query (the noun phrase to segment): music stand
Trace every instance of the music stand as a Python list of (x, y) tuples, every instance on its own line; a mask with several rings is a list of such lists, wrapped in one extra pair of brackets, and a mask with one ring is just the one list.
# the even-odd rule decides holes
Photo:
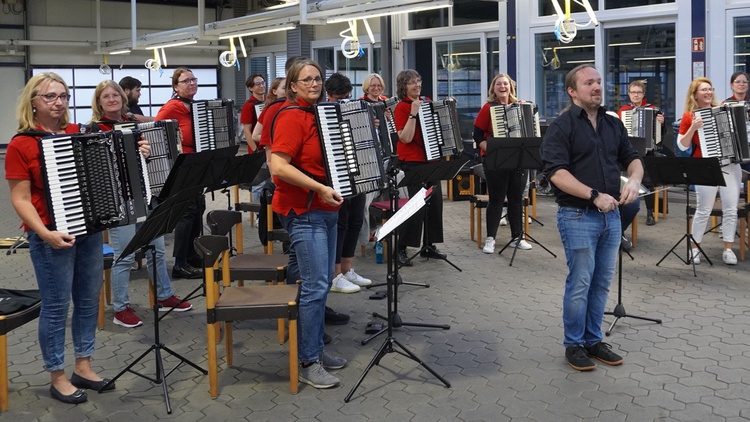
[(609, 328), (605, 333), (606, 336), (610, 336), (617, 322), (622, 318), (631, 318), (648, 321), (661, 324), (662, 320), (658, 319), (628, 314), (622, 301), (623, 259), (623, 254), (627, 254), (630, 257), (631, 261), (634, 260), (633, 256), (621, 246), (618, 249), (619, 258), (618, 267), (618, 288), (617, 303), (614, 310), (611, 312), (605, 312), (604, 315), (611, 315), (616, 317)]
[[(388, 333), (386, 338), (353, 387), (345, 398), (345, 402), (349, 402), (352, 396), (374, 365), (379, 365), (381, 359), (388, 353), (398, 353), (418, 363), (443, 383), (448, 388), (452, 385), (437, 373), (423, 361), (394, 338), (393, 331), (395, 324), (395, 319), (398, 315), (396, 310), (397, 296), (397, 289), (399, 277), (398, 271), (399, 267), (397, 253), (390, 253), (388, 258), (387, 267), (388, 274), (386, 279), (387, 289), (387, 313), (392, 318), (386, 318), (374, 313), (373, 315), (387, 320), (386, 328), (373, 336), (369, 340), (384, 332)], [(396, 178), (399, 172), (397, 155), (391, 156), (388, 173), (389, 177), (388, 182), (392, 215), (391, 220), (398, 214), (398, 189), (396, 185)], [(394, 229), (387, 234), (390, 245), (395, 245), (398, 240), (398, 230)], [(398, 317), (399, 325), (415, 325), (422, 326), (421, 324), (403, 324)], [(447, 326), (443, 327), (447, 329), (451, 327)], [(362, 345), (367, 343), (363, 340)], [(430, 326), (425, 323), (423, 326)], [(399, 349), (394, 348), (395, 344)]]
[[(484, 158), (484, 163), (488, 169), (493, 171), (506, 170), (518, 170), (539, 169), (543, 168), (543, 161), (540, 154), (540, 147), (543, 139), (539, 137), (511, 137), (509, 138), (489, 138), (487, 142), (487, 149)], [(521, 225), (521, 233), (517, 239), (512, 239), (497, 253), (501, 254), (516, 240), (509, 266), (512, 266), (517, 252), (520, 240), (528, 238), (533, 243), (538, 245), (556, 259), (556, 255), (524, 230), (525, 224)], [(522, 217), (525, 221), (527, 217), (525, 208)]]
[[(113, 383), (125, 373), (129, 372), (146, 379), (156, 384), (162, 384), (166, 407), (168, 415), (172, 413), (166, 381), (167, 377), (185, 362), (205, 375), (207, 371), (164, 345), (160, 340), (159, 323), (161, 319), (169, 313), (159, 316), (159, 302), (155, 300), (153, 305), (154, 323), (154, 342), (150, 347), (100, 389), (100, 393), (105, 390), (107, 386)], [(153, 262), (154, 260), (151, 288), (155, 295), (157, 288), (157, 271), (155, 247), (149, 244), (155, 239), (173, 231), (186, 205), (191, 201), (203, 190), (196, 187), (191, 189), (186, 189), (160, 203), (149, 215), (120, 255), (120, 259), (129, 255), (142, 248), (151, 250)], [(153, 378), (133, 370), (131, 368), (153, 351), (155, 355), (155, 377)], [(179, 359), (179, 363), (166, 374), (165, 371), (161, 351), (163, 350)]]
[(221, 179), (226, 169), (232, 160), (236, 156), (239, 147), (237, 145), (219, 149), (203, 151), (199, 153), (181, 154), (177, 157), (161, 191), (159, 195), (159, 200), (164, 200), (178, 192), (188, 188), (213, 186), (216, 182)]
[[(651, 157), (647, 156), (643, 158), (647, 171), (655, 185), (677, 184), (715, 186), (726, 186), (718, 158), (662, 157)], [(688, 188), (686, 204), (686, 232), (670, 250), (657, 262), (656, 267), (671, 253), (678, 257), (686, 265), (692, 264), (694, 276), (697, 277), (694, 261), (691, 256), (691, 246), (694, 245), (705, 258), (709, 264), (713, 265), (710, 259), (693, 237), (691, 233), (690, 220), (690, 192)], [(686, 259), (684, 259), (674, 251), (683, 240), (686, 240)]]
[[(398, 185), (400, 187), (421, 184), (425, 187), (441, 182), (443, 180), (452, 180), (471, 159), (464, 157), (458, 159), (420, 164), (411, 164), (409, 168), (404, 170), (404, 177)], [(423, 211), (422, 246), (409, 260), (414, 259), (418, 254), (425, 253), (428, 260), (430, 256), (443, 260), (460, 272), (462, 270), (445, 257), (441, 257), (437, 254), (435, 249), (430, 245), (428, 236), (429, 228), (429, 200), (428, 198)]]

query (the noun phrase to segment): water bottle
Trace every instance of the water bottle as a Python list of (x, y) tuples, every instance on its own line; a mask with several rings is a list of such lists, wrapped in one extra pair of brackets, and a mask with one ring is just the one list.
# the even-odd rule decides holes
[(378, 241), (375, 246), (376, 259), (376, 263), (379, 264), (383, 264), (383, 247), (382, 242)]

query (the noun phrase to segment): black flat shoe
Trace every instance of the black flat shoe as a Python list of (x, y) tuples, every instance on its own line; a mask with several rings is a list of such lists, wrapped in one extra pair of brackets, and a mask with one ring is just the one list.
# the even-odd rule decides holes
[(409, 267), (413, 266), (412, 262), (409, 258), (405, 250), (399, 250), (397, 253), (398, 262), (400, 266)]
[(55, 387), (51, 385), (50, 388), (50, 393), (51, 397), (61, 402), (68, 404), (76, 404), (83, 403), (87, 401), (87, 396), (86, 392), (79, 388), (73, 393), (69, 395), (64, 395), (58, 391)]
[(186, 264), (182, 266), (174, 265), (172, 272), (172, 278), (193, 279), (199, 279), (203, 277), (203, 271), (190, 265), (191, 264)]
[[(114, 390), (115, 388), (115, 382), (108, 384), (110, 380), (105, 378), (101, 381), (95, 381), (89, 380), (78, 375), (74, 373), (71, 377), (70, 382), (76, 387), (80, 389), (85, 389), (94, 390), (98, 392)], [(106, 389), (101, 389), (105, 386), (106, 384)]]

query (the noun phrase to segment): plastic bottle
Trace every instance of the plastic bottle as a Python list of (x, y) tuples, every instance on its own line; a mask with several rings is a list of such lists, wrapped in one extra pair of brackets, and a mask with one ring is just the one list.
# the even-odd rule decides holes
[(382, 242), (378, 241), (375, 246), (376, 258), (376, 263), (379, 264), (383, 264), (383, 247)]

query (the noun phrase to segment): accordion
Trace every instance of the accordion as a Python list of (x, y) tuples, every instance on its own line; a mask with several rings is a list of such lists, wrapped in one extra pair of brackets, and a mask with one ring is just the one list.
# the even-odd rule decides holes
[(381, 142), (374, 125), (374, 114), (371, 103), (360, 100), (346, 102), (330, 102), (317, 104), (314, 112), (321, 143), (327, 176), (332, 188), (345, 198), (359, 194), (382, 190), (385, 183), (385, 175)]
[(165, 183), (178, 154), (178, 145), (181, 145), (181, 134), (178, 124), (176, 120), (162, 120), (151, 122), (128, 123), (116, 124), (114, 130), (130, 129), (134, 129), (148, 141), (150, 146), (150, 153), (146, 164), (149, 179), (150, 189), (150, 193), (152, 197), (158, 197), (161, 190)]
[(424, 101), (421, 105), (418, 113), (420, 126), (424, 143), (426, 158), (428, 161), (438, 159), (447, 156), (460, 154), (463, 150), (463, 142), (461, 137), (455, 100), (451, 98), (443, 100), (435, 101)]
[(534, 103), (514, 103), (512, 104), (501, 104), (490, 107), (490, 114), (493, 136), (497, 138), (518, 137), (541, 137), (541, 133), (538, 114), (534, 112)]
[(717, 157), (723, 165), (746, 162), (750, 161), (750, 152), (748, 146), (748, 136), (746, 131), (747, 121), (747, 113), (743, 104), (731, 103), (716, 107), (699, 109), (695, 111), (695, 115), (700, 116), (704, 123), (703, 127), (698, 130), (699, 140), (702, 156), (706, 158)]
[(50, 214), (55, 230), (75, 236), (90, 234), (112, 227), (131, 224), (143, 220), (147, 216), (150, 190), (145, 161), (136, 146), (140, 136), (129, 129), (118, 131), (91, 134), (57, 135), (44, 137), (39, 140), (41, 167)]
[(227, 99), (217, 99), (213, 100), (198, 100), (193, 102), (191, 106), (193, 129), (193, 137), (195, 144), (196, 152), (219, 149), (237, 145), (236, 134), (236, 127), (233, 100)]
[(644, 138), (646, 141), (646, 149), (654, 149), (655, 145), (661, 143), (662, 129), (662, 124), (656, 119), (656, 115), (660, 113), (660, 109), (640, 107), (629, 110), (623, 110), (621, 119), (630, 137)]

